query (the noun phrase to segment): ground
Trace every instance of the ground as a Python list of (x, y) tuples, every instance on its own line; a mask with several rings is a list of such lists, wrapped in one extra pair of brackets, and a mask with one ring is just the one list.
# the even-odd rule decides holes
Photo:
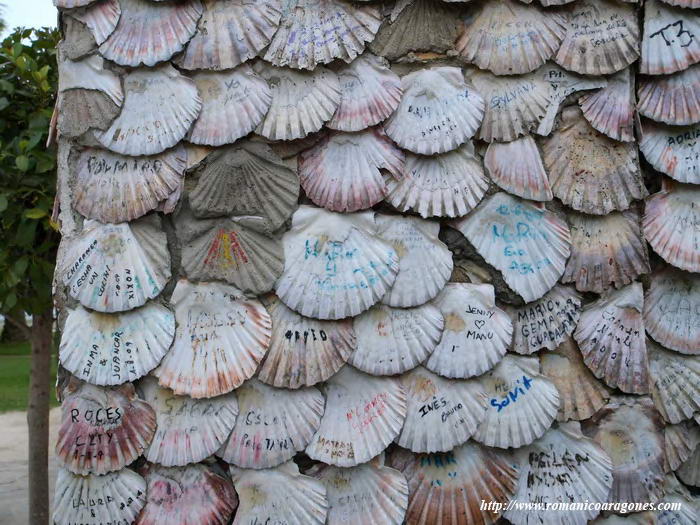
[[(26, 342), (0, 344), (0, 414), (9, 411), (26, 410), (29, 380), (30, 360), (30, 345)], [(52, 363), (52, 377), (51, 400), (52, 406), (58, 406), (54, 389), (56, 369), (56, 361), (55, 356)]]

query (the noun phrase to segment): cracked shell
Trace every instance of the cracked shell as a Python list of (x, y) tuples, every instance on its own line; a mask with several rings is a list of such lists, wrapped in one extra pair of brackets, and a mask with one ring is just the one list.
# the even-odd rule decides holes
[(700, 356), (685, 356), (676, 352), (669, 351), (654, 342), (648, 341), (647, 345), (649, 352), (649, 370), (652, 399), (658, 411), (666, 421), (675, 424), (693, 417), (694, 413), (700, 412)]
[(694, 65), (683, 71), (668, 76), (646, 76), (639, 79), (637, 91), (639, 113), (658, 122), (662, 122), (671, 125), (689, 125), (700, 122), (700, 65)]
[(120, 107), (111, 100), (108, 95), (98, 90), (72, 89), (59, 93), (58, 100), (57, 128), (59, 137), (77, 138), (91, 130), (99, 131), (107, 129), (120, 112)]
[(78, 89), (99, 91), (107, 95), (114, 104), (121, 107), (124, 97), (120, 77), (104, 67), (104, 60), (98, 55), (91, 55), (80, 60), (61, 59), (60, 64), (60, 71), (58, 92), (62, 93), (69, 90)]
[(700, 21), (693, 11), (671, 6), (658, 0), (650, 0), (644, 2), (644, 28), (641, 49), (641, 59), (639, 67), (640, 74), (657, 75), (664, 75), (681, 71), (700, 61), (700, 42), (695, 35), (700, 34)]
[(83, 23), (93, 37), (96, 45), (99, 46), (113, 33), (117, 26), (121, 16), (122, 10), (120, 0), (103, 0), (95, 2), (83, 9), (72, 11), (69, 18), (71, 17)]
[(608, 78), (608, 85), (599, 90), (581, 97), (579, 102), (583, 115), (593, 128), (616, 141), (631, 142), (635, 141), (634, 130), (636, 101), (634, 95), (634, 78), (629, 68), (627, 68)]
[(643, 137), (640, 143), (640, 149), (647, 161), (657, 170), (682, 183), (700, 184), (700, 144), (697, 140), (700, 135), (700, 125), (684, 126), (669, 126), (647, 120), (643, 124)]
[(676, 471), (683, 463), (689, 459), (693, 452), (700, 442), (700, 427), (692, 421), (684, 421), (678, 424), (673, 424), (667, 425), (664, 429), (665, 454), (668, 461), (668, 468), (672, 471)]

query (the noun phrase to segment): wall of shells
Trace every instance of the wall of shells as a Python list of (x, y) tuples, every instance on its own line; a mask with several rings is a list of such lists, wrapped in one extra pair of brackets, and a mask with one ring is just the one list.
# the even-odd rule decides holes
[[(334, 0), (54, 0), (61, 10), (59, 134), (59, 216), (63, 235), (56, 274), (56, 299), (60, 312), (63, 417), (56, 450), (63, 465), (56, 484), (54, 523), (63, 524), (480, 524), (503, 520), (515, 524), (696, 523), (700, 474), (700, 184), (700, 0), (537, 0), (351, 2)], [(483, 509), (480, 502), (681, 502), (681, 510), (618, 516), (596, 510)]]

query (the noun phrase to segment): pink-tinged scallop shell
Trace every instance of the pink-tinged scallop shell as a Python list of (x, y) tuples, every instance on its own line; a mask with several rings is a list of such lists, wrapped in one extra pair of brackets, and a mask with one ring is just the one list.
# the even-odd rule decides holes
[(160, 218), (150, 215), (129, 223), (103, 225), (95, 221), (85, 221), (83, 231), (74, 237), (63, 238), (67, 248), (57, 264), (63, 282), (68, 288), (68, 293), (85, 307), (102, 312), (117, 312), (129, 310), (145, 304), (147, 300), (158, 296), (171, 277), (170, 258), (165, 234), (160, 227)]
[(565, 222), (554, 213), (537, 204), (522, 200), (503, 192), (500, 192), (483, 201), (476, 210), (466, 217), (452, 223), (453, 227), (461, 232), (487, 262), (501, 272), (508, 286), (528, 303), (543, 297), (556, 283), (563, 273), (570, 251), (571, 239), (569, 230)]
[(350, 62), (363, 52), (365, 43), (372, 41), (381, 23), (380, 12), (374, 6), (359, 6), (343, 0), (284, 0), (282, 7), (282, 16), (279, 28), (273, 38), (264, 56), (265, 60), (277, 66), (286, 66), (297, 69), (314, 69), (320, 64), (326, 64), (337, 58)]
[(416, 153), (425, 155), (448, 152), (457, 148), (473, 136), (477, 130), (484, 114), (485, 102), (481, 95), (465, 82), (463, 74), (459, 68), (445, 66), (418, 70), (401, 78), (403, 93), (399, 106), (385, 124), (385, 129), (388, 136), (401, 147)]
[[(125, 100), (121, 112), (106, 131), (95, 132), (96, 139), (106, 148), (117, 153), (134, 156), (147, 155), (154, 155), (174, 146), (183, 139), (200, 112), (202, 103), (193, 81), (183, 76), (168, 63), (153, 69), (136, 69), (127, 74), (124, 79)], [(145, 3), (150, 0), (137, 0)]]
[(67, 59), (61, 60), (59, 68), (59, 83), (58, 92), (62, 93), (69, 90), (76, 89), (93, 90), (103, 92), (116, 106), (121, 106), (124, 98), (120, 77), (104, 67), (104, 60), (98, 55), (92, 55), (80, 60), (73, 60)]
[(650, 0), (644, 2), (644, 29), (641, 48), (641, 59), (639, 69), (641, 74), (658, 75), (679, 72), (700, 61), (700, 43), (697, 36), (700, 32), (700, 21), (693, 11), (671, 6), (658, 0)]
[(305, 316), (320, 319), (340, 319), (350, 316), (355, 316), (380, 301), (391, 287), (398, 271), (398, 257), (392, 246), (379, 238), (373, 211), (350, 214), (340, 214), (309, 206), (300, 206), (293, 216), (291, 229), (283, 236), (285, 264), (284, 270), (276, 285), (276, 294), (290, 308)]
[(567, 107), (562, 113), (562, 123), (558, 130), (542, 142), (544, 163), (550, 177), (553, 194), (569, 207), (581, 212), (598, 215), (603, 215), (615, 210), (621, 211), (629, 208), (633, 200), (644, 198), (647, 194), (642, 178), (636, 145), (632, 143), (618, 142), (595, 130), (587, 121), (578, 107)]
[(480, 375), (491, 369), (502, 359), (511, 343), (512, 335), (512, 324), (507, 314), (495, 305), (495, 291), (491, 284), (448, 283), (434, 302), (444, 318), (444, 329), (439, 344), (425, 362), (426, 368), (442, 376), (450, 378), (467, 378)]
[(690, 272), (700, 272), (700, 210), (697, 205), (700, 200), (700, 186), (673, 183), (665, 179), (662, 183), (661, 191), (652, 195), (647, 199), (643, 221), (644, 236), (655, 252), (661, 256), (669, 264)]
[(233, 428), (239, 411), (236, 393), (231, 393), (209, 399), (193, 399), (188, 396), (174, 394), (171, 390), (160, 386), (154, 377), (150, 376), (139, 382), (139, 392), (154, 409), (158, 427), (149, 446), (143, 455), (148, 461), (169, 467), (185, 465), (202, 461), (214, 454), (225, 441)]
[(511, 75), (528, 73), (535, 70), (555, 55), (565, 34), (566, 18), (556, 11), (546, 11), (538, 7), (527, 7), (512, 0), (496, 0), (483, 3), (478, 13), (468, 20), (462, 34), (456, 43), (456, 49), (465, 60), (483, 69), (489, 70), (497, 75)]
[(678, 424), (665, 425), (664, 432), (665, 453), (668, 464), (668, 468), (671, 472), (677, 470), (684, 462), (688, 460), (700, 442), (700, 428), (695, 422), (689, 421), (684, 421)]
[(400, 179), (404, 170), (404, 154), (386, 135), (382, 129), (378, 127), (355, 133), (332, 132), (312, 147), (301, 153), (298, 158), (300, 180), (307, 196), (317, 205), (336, 212), (352, 212), (369, 208), (381, 201), (387, 194), (387, 179), (391, 177)]
[[(514, 500), (521, 502), (536, 502), (546, 505), (566, 504), (585, 501), (600, 502), (608, 501), (608, 494), (613, 483), (612, 462), (607, 453), (594, 441), (582, 435), (579, 423), (566, 423), (547, 431), (544, 436), (528, 446), (518, 450), (516, 455), (521, 467), (518, 485)], [(504, 515), (514, 525), (526, 525), (538, 523), (558, 523), (572, 525), (585, 525), (599, 513), (601, 509), (531, 509), (515, 507), (506, 511)]]
[(700, 65), (694, 65), (683, 71), (667, 76), (641, 77), (638, 82), (637, 94), (638, 98), (638, 109), (640, 114), (657, 121), (672, 125), (688, 125), (700, 122)]
[(393, 375), (402, 373), (415, 367), (429, 356), (438, 344), (443, 330), (444, 320), (439, 310), (431, 304), (425, 304), (415, 308), (393, 308), (379, 303), (354, 319), (354, 326), (357, 337), (357, 348), (347, 361), (355, 367), (372, 375)]
[(410, 210), (416, 212), (425, 218), (432, 217), (459, 217), (465, 215), (475, 208), (485, 194), (489, 185), (480, 159), (475, 153), (473, 144), (469, 141), (459, 148), (441, 155), (423, 156), (407, 152), (404, 174), (400, 180), (389, 178), (387, 184), (389, 194), (386, 199), (392, 206), (403, 212)]
[(644, 320), (647, 333), (666, 348), (688, 355), (700, 355), (700, 325), (697, 321), (700, 314), (700, 275), (681, 271), (669, 266), (652, 274), (651, 282), (646, 295), (644, 305)]
[(127, 468), (102, 475), (76, 475), (62, 467), (57, 474), (53, 507), (52, 523), (59, 524), (99, 525), (110, 524), (133, 524), (146, 502), (146, 482), (139, 474)]
[(407, 404), (405, 391), (398, 379), (370, 376), (347, 365), (325, 383), (326, 408), (319, 428), (306, 448), (306, 454), (313, 459), (332, 465), (343, 467), (351, 467), (368, 461), (382, 452), (399, 434), (406, 418)]
[(96, 45), (101, 45), (113, 33), (117, 26), (121, 16), (122, 10), (119, 0), (102, 0), (93, 3), (84, 9), (77, 10), (70, 13), (70, 16), (85, 25), (94, 39)]
[(305, 386), (312, 386), (329, 378), (337, 372), (351, 356), (357, 345), (356, 334), (352, 320), (326, 321), (304, 317), (288, 308), (273, 293), (262, 299), (272, 318), (272, 337), (269, 350), (258, 371), (257, 377), (261, 381), (275, 387), (296, 389)]
[(547, 174), (542, 163), (540, 153), (535, 142), (531, 136), (527, 135), (510, 142), (504, 143), (493, 142), (488, 145), (484, 159), (484, 164), (488, 171), (490, 178), (502, 189), (512, 194), (526, 199), (538, 201), (550, 201), (553, 197)]
[(136, 380), (145, 375), (157, 366), (170, 347), (175, 333), (175, 321), (173, 313), (167, 308), (157, 303), (151, 302), (140, 308), (118, 314), (106, 314), (88, 310), (79, 305), (74, 309), (69, 311), (62, 333), (59, 354), (60, 364), (78, 378), (96, 385), (106, 386), (117, 385)]
[(197, 31), (189, 42), (183, 54), (176, 58), (175, 62), (180, 67), (187, 70), (200, 70), (219, 71), (233, 68), (253, 58), (268, 45), (277, 29), (281, 18), (281, 0), (203, 0), (203, 13), (197, 25)]
[(693, 452), (687, 460), (683, 462), (676, 472), (681, 481), (688, 485), (696, 487), (700, 487), (700, 446), (696, 446)]
[(54, 6), (58, 8), (67, 9), (78, 8), (86, 6), (94, 2), (96, 0), (53, 0)]
[(191, 283), (185, 280), (179, 280), (171, 297), (177, 324), (175, 340), (170, 350), (154, 373), (159, 379), (160, 385), (171, 389), (177, 394), (198, 398), (209, 398), (227, 393), (237, 388), (255, 373), (258, 365), (265, 355), (271, 339), (271, 318), (259, 300), (247, 299), (237, 288), (219, 283)]
[(105, 150), (94, 148), (86, 148), (80, 154), (77, 161), (73, 202), (74, 208), (85, 217), (98, 220), (103, 223), (116, 223), (127, 222), (138, 218), (157, 208), (162, 202), (167, 200), (181, 188), (186, 167), (186, 154), (184, 148), (179, 146), (157, 155), (142, 157), (128, 157)]
[(430, 453), (435, 452), (447, 452), (464, 443), (474, 434), (479, 424), (486, 416), (486, 393), (482, 384), (477, 379), (467, 380), (445, 379), (420, 366), (400, 376), (400, 380), (406, 392), (407, 400), (407, 417), (400, 435), (395, 440), (397, 444), (414, 452)]
[(644, 502), (655, 503), (663, 494), (665, 461), (663, 429), (663, 421), (648, 397), (618, 396), (613, 399), (590, 419), (583, 422), (582, 427), (584, 433), (595, 441), (605, 450), (612, 460), (613, 468), (613, 485), (607, 501), (628, 503)]
[(614, 212), (601, 216), (587, 215), (568, 211), (567, 217), (571, 233), (571, 255), (567, 263), (564, 274), (561, 279), (563, 283), (575, 283), (576, 289), (583, 292), (588, 291), (602, 293), (612, 286), (619, 288), (630, 283), (639, 276), (650, 272), (647, 248), (641, 233), (639, 213), (633, 209), (622, 212)]
[(208, 71), (198, 72), (192, 75), (202, 101), (202, 110), (188, 134), (187, 139), (194, 144), (217, 146), (232, 143), (254, 130), (260, 123), (269, 109), (272, 102), (272, 94), (268, 84), (247, 65), (242, 65), (234, 70), (226, 72), (214, 72)]
[(657, 170), (680, 182), (696, 184), (700, 184), (700, 141), (700, 125), (684, 126), (670, 126), (647, 120), (643, 124), (643, 136), (640, 142), (640, 149), (647, 161)]
[(642, 394), (649, 392), (649, 370), (642, 313), (643, 303), (642, 285), (635, 282), (619, 290), (611, 291), (596, 301), (585, 306), (574, 336), (580, 348), (585, 363), (594, 374), (612, 388), (617, 388), (626, 393)]
[(693, 417), (694, 413), (700, 412), (700, 356), (687, 356), (667, 350), (651, 341), (647, 341), (649, 357), (649, 370), (652, 399), (657, 409), (666, 421), (675, 424)]
[(579, 100), (583, 115), (594, 129), (617, 141), (634, 142), (634, 117), (636, 104), (634, 94), (634, 79), (629, 67), (608, 78), (607, 86), (593, 93), (582, 96)]
[(171, 523), (181, 525), (227, 525), (237, 505), (237, 496), (230, 481), (204, 465), (190, 465), (183, 467), (165, 467), (157, 465), (147, 464), (140, 471), (147, 483), (147, 497), (146, 504), (134, 525), (159, 525)]
[(580, 352), (574, 340), (569, 338), (555, 350), (540, 355), (540, 363), (542, 374), (551, 380), (559, 392), (561, 402), (556, 420), (560, 421), (575, 420), (579, 421), (588, 419), (607, 403), (610, 396), (608, 389), (595, 377), (585, 365)]

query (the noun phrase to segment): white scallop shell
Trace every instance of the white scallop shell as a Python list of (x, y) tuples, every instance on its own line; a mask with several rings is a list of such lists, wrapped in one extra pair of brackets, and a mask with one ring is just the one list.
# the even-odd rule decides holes
[(688, 459), (678, 468), (676, 472), (679, 478), (686, 484), (696, 487), (700, 487), (700, 446), (696, 446), (694, 451)]
[(671, 525), (675, 524), (690, 525), (695, 525), (697, 522), (699, 509), (697, 496), (692, 496), (687, 488), (679, 482), (677, 478), (673, 473), (667, 476), (664, 488), (665, 495), (662, 501), (665, 503), (676, 504), (681, 506), (675, 509), (668, 507), (664, 510), (658, 512), (657, 517), (659, 525)]
[(644, 2), (644, 29), (641, 48), (640, 73), (653, 75), (668, 74), (684, 70), (693, 64), (700, 62), (700, 43), (696, 35), (700, 34), (700, 22), (694, 12), (684, 9), (671, 6), (658, 0), (650, 0)]
[(683, 463), (689, 459), (693, 452), (700, 442), (700, 427), (692, 421), (684, 421), (678, 424), (665, 425), (664, 432), (665, 455), (668, 462), (668, 468), (672, 471), (677, 470)]
[(343, 467), (355, 466), (368, 461), (382, 452), (399, 434), (404, 423), (407, 409), (406, 394), (400, 382), (396, 379), (370, 376), (347, 365), (325, 383), (326, 408), (320, 426), (306, 449), (306, 454), (313, 459), (332, 465)]
[(351, 214), (339, 214), (308, 206), (300, 206), (292, 218), (292, 227), (283, 237), (285, 264), (284, 272), (277, 282), (276, 291), (279, 298), (289, 307), (305, 316), (321, 319), (338, 319), (357, 315), (379, 301), (391, 287), (398, 271), (398, 256), (390, 245), (379, 238), (373, 212), (369, 211)]
[(185, 280), (179, 280), (173, 292), (171, 302), (175, 309), (177, 328), (174, 344), (154, 373), (159, 379), (161, 385), (171, 389), (177, 394), (184, 394), (194, 398), (213, 397), (227, 393), (237, 388), (255, 373), (258, 365), (265, 355), (271, 339), (271, 318), (261, 303), (253, 299), (246, 299), (238, 289), (221, 283), (191, 283)]
[(444, 66), (418, 70), (401, 78), (403, 93), (399, 106), (385, 124), (385, 129), (388, 136), (401, 147), (416, 153), (427, 155), (447, 152), (455, 149), (473, 137), (481, 122), (484, 112), (485, 102), (481, 95), (466, 83), (460, 69), (455, 67)]
[(58, 93), (74, 89), (97, 90), (107, 95), (111, 101), (118, 106), (122, 105), (124, 96), (119, 76), (104, 67), (104, 60), (98, 55), (91, 55), (83, 59), (74, 61), (69, 59), (60, 60), (60, 71)]
[(657, 409), (666, 421), (675, 424), (693, 417), (694, 413), (700, 412), (700, 356), (686, 356), (668, 350), (650, 341), (646, 344), (649, 350), (649, 370), (652, 399)]
[(639, 113), (654, 120), (672, 125), (688, 125), (700, 122), (700, 65), (694, 65), (683, 71), (668, 76), (643, 77), (639, 79), (637, 91)]
[(698, 139), (700, 135), (700, 125), (684, 126), (670, 126), (647, 120), (643, 125), (643, 135), (639, 147), (647, 161), (657, 170), (680, 182), (696, 184), (700, 184), (700, 143)]
[(595, 92), (582, 96), (579, 101), (583, 114), (594, 129), (617, 141), (634, 142), (634, 120), (636, 103), (634, 95), (634, 79), (629, 67), (608, 78), (608, 85)]
[(102, 0), (93, 3), (84, 9), (76, 10), (71, 12), (69, 16), (83, 23), (92, 35), (96, 44), (99, 46), (114, 32), (120, 19), (122, 11), (120, 0)]

